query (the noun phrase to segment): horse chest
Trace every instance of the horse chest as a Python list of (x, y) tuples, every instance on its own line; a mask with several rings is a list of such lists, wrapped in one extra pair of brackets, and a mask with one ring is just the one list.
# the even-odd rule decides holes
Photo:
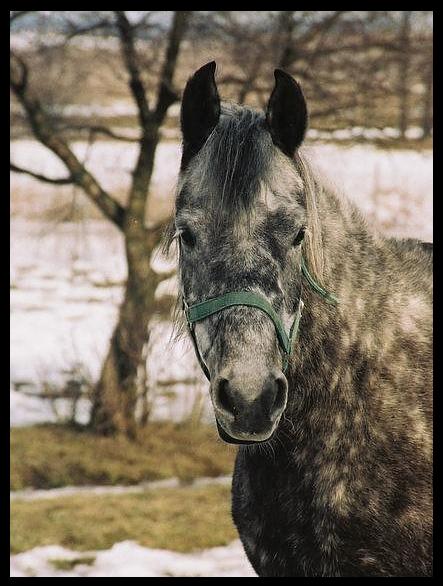
[[(390, 504), (389, 487), (394, 482), (387, 472), (378, 483), (379, 488), (367, 485), (362, 477), (356, 485), (363, 487), (360, 491), (348, 482), (340, 481), (340, 469), (324, 463), (310, 469), (284, 465), (276, 460), (264, 462), (264, 457), (249, 457), (239, 450), (234, 474), (232, 492), (232, 506), (233, 518), (248, 557), (259, 576), (399, 576), (430, 575), (431, 541), (428, 530), (421, 530), (426, 526), (429, 513), (424, 507), (426, 485), (420, 489), (421, 503), (411, 501), (407, 507), (397, 499)], [(420, 517), (421, 521), (417, 526), (406, 521)], [(406, 493), (400, 486), (403, 498)]]
[(335, 512), (328, 505), (328, 500), (334, 498), (333, 494), (320, 496), (312, 491), (312, 487), (294, 469), (282, 471), (272, 467), (266, 471), (256, 468), (252, 470), (247, 468), (240, 457), (237, 462), (233, 483), (233, 516), (246, 552), (255, 570), (262, 576), (277, 576), (338, 575), (337, 555), (337, 518)]

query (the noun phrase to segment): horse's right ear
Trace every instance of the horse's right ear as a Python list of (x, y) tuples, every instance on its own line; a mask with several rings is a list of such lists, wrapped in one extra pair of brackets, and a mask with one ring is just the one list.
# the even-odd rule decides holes
[(306, 102), (299, 84), (287, 73), (279, 69), (274, 70), (275, 82), (275, 86), (268, 103), (266, 114), (266, 120), (273, 142), (277, 146), (287, 155), (291, 158), (294, 156), (296, 149), (302, 144), (307, 127), (308, 118)]
[(181, 127), (184, 145), (183, 152), (183, 159), (188, 160), (198, 152), (205, 142), (218, 122), (220, 115), (220, 100), (214, 76), (216, 67), (215, 60), (198, 69), (195, 73), (188, 81), (183, 94), (181, 109)]

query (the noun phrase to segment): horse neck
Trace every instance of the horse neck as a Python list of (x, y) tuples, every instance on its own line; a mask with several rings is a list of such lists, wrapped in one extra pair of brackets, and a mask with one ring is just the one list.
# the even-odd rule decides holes
[[(425, 458), (430, 453), (432, 420), (430, 395), (432, 368), (432, 279), (429, 258), (420, 245), (386, 239), (371, 232), (362, 217), (353, 205), (317, 185), (320, 237), (323, 246), (324, 270), (320, 284), (339, 298), (338, 306), (330, 305), (302, 279), (301, 295), (304, 302), (304, 308), (287, 375), (289, 390), (288, 404), (273, 447), (285, 458), (296, 450), (298, 466), (312, 468), (314, 462), (320, 475), (329, 471), (330, 458), (343, 458), (344, 449), (348, 450), (351, 459), (377, 449), (378, 443), (395, 421), (398, 437), (411, 425), (425, 431), (416, 434), (422, 444)], [(410, 413), (416, 413), (418, 423), (411, 422)]]
[(330, 304), (304, 281), (302, 287), (304, 309), (289, 377), (289, 385), (297, 388), (297, 392), (314, 393), (317, 401), (322, 395), (328, 402), (333, 398), (340, 401), (340, 391), (347, 392), (344, 386), (334, 385), (334, 379), (341, 376), (344, 366), (347, 370), (347, 376), (352, 377), (352, 355), (360, 346), (366, 332), (360, 328), (361, 314), (368, 298), (376, 293), (369, 285), (377, 280), (375, 259), (381, 252), (380, 242), (375, 234), (371, 233), (357, 209), (352, 204), (316, 182), (315, 186), (319, 219), (317, 241), (322, 243), (322, 258), (323, 270), (320, 278), (322, 286), (339, 298), (337, 306)]

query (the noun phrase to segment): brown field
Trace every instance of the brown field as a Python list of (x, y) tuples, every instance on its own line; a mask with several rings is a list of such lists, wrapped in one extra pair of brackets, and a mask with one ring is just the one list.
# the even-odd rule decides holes
[(151, 422), (135, 444), (124, 437), (100, 437), (80, 428), (72, 428), (61, 425), (44, 425), (11, 429), (11, 463), (10, 486), (11, 490), (30, 488), (48, 489), (70, 485), (80, 486), (93, 484), (108, 485), (119, 484), (128, 485), (146, 481), (177, 477), (183, 480), (190, 480), (201, 476), (215, 477), (232, 473), (233, 463), (236, 449), (223, 443), (218, 437), (215, 429), (208, 425), (189, 426), (165, 422)]

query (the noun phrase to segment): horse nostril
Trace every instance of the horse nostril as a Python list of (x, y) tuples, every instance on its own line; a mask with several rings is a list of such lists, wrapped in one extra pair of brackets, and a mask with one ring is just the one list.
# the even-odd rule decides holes
[(228, 379), (221, 378), (218, 384), (217, 391), (217, 402), (221, 408), (229, 413), (234, 414), (236, 409), (233, 401), (230, 395), (230, 387)]
[(287, 397), (287, 383), (285, 375), (276, 376), (270, 373), (265, 382), (260, 385), (257, 381), (253, 388), (251, 381), (247, 379), (243, 380), (241, 385), (238, 379), (227, 379), (221, 376), (215, 383), (213, 394), (214, 407), (223, 417), (242, 425), (259, 426), (276, 421), (281, 414), (286, 405)]
[(283, 409), (286, 403), (287, 397), (287, 382), (285, 376), (278, 376), (275, 381), (275, 394), (273, 403), (270, 412), (272, 417), (273, 414), (279, 415)]

